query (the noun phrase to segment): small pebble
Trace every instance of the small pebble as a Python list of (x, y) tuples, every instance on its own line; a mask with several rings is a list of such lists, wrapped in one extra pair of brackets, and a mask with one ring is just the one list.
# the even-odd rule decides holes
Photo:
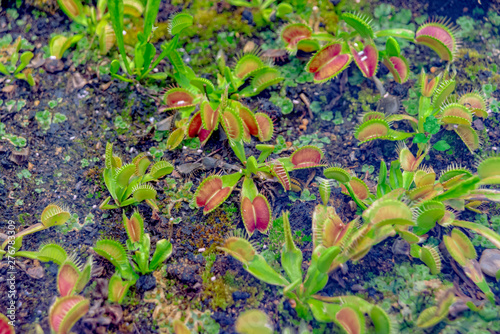
[(200, 252), (200, 253), (205, 251), (207, 249), (203, 248), (200, 248), (199, 247), (198, 252)]
[(211, 281), (215, 281), (216, 279), (216, 277), (214, 275), (211, 279)]
[(479, 261), (480, 266), (483, 273), (491, 277), (495, 277), (497, 272), (500, 270), (500, 250), (496, 249), (487, 249), (483, 251), (483, 252)]

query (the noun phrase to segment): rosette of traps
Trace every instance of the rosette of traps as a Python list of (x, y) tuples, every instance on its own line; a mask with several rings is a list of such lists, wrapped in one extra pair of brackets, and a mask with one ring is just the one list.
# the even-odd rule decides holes
[[(112, 144), (107, 142), (105, 157), (105, 167), (103, 173), (105, 184), (111, 195), (106, 198), (100, 205), (100, 209), (105, 210), (118, 208), (139, 203), (145, 201), (154, 210), (158, 210), (156, 202), (156, 189), (149, 183), (159, 180), (172, 172), (174, 168), (171, 163), (162, 160), (152, 164), (145, 153), (141, 153), (134, 158), (131, 163), (123, 165), (121, 158), (113, 154)], [(109, 203), (112, 197), (115, 203)]]
[[(398, 214), (406, 211), (406, 220), (409, 224), (397, 224), (394, 231), (411, 245), (411, 255), (420, 259), (436, 274), (441, 270), (441, 255), (436, 247), (429, 245), (419, 245), (426, 241), (428, 232), (438, 224), (444, 227), (454, 228), (450, 237), (444, 237), (445, 244), (451, 256), (463, 267), (467, 276), (491, 299), (491, 293), (477, 264), (474, 248), (465, 236), (458, 228), (468, 229), (482, 236), (500, 249), (500, 235), (483, 225), (458, 219), (458, 213), (466, 209), (480, 213), (479, 206), (484, 202), (500, 202), (500, 192), (496, 189), (483, 187), (486, 186), (493, 187), (500, 184), (500, 156), (491, 155), (478, 160), (476, 173), (458, 165), (451, 165), (438, 176), (432, 168), (421, 165), (427, 151), (419, 151), (416, 156), (403, 144), (399, 147), (399, 159), (391, 163), (389, 171), (385, 162), (381, 161), (377, 185), (375, 190), (371, 190), (363, 180), (355, 177), (346, 169), (334, 166), (324, 169), (325, 179), (320, 182), (320, 195), (327, 200), (334, 180), (342, 188), (342, 192), (351, 197), (363, 211), (363, 218), (373, 218), (373, 208), (379, 207), (381, 202), (393, 201), (394, 207), (390, 210), (386, 210), (390, 215), (397, 214), (396, 205), (400, 208)], [(346, 228), (337, 222), (329, 224), (333, 227), (324, 230), (335, 231), (328, 240), (335, 240)]]
[(230, 195), (241, 179), (243, 179), (240, 195), (240, 210), (244, 225), (250, 236), (257, 230), (262, 233), (266, 233), (272, 221), (272, 211), (268, 200), (258, 189), (259, 180), (272, 181), (280, 183), (285, 191), (292, 190), (292, 180), (289, 173), (295, 170), (319, 167), (325, 166), (322, 162), (323, 153), (319, 148), (312, 146), (306, 146), (295, 151), (290, 157), (273, 159), (265, 161), (275, 148), (271, 145), (257, 145), (256, 148), (262, 151), (258, 159), (252, 156), (247, 159), (242, 151), (242, 162), (245, 167), (239, 172), (223, 176), (213, 175), (205, 179), (199, 186), (195, 194), (195, 203), (199, 208), (203, 208), (203, 213), (208, 214), (221, 205)]
[[(259, 51), (254, 51), (240, 56), (233, 69), (225, 65), (225, 62), (220, 63), (221, 72), (219, 76), (219, 86), (214, 86), (208, 79), (197, 77), (194, 73), (183, 61), (179, 54), (173, 52), (170, 57), (175, 69), (174, 77), (180, 87), (173, 87), (167, 90), (164, 95), (165, 111), (176, 111), (175, 120), (175, 127), (167, 140), (167, 148), (173, 149), (179, 146), (184, 138), (199, 138), (202, 146), (208, 141), (214, 131), (222, 129), (230, 141), (237, 142), (242, 141), (249, 142), (252, 135), (263, 141), (267, 141), (272, 138), (273, 130), (273, 122), (266, 113), (255, 113), (238, 101), (239, 98), (255, 96), (270, 86), (274, 85), (283, 80), (278, 70), (272, 67), (259, 57)], [(223, 60), (223, 55), (218, 58)], [(246, 84), (245, 88), (239, 88)]]
[[(281, 31), (280, 38), (289, 54), (295, 54), (299, 51), (303, 53), (314, 53), (306, 66), (306, 71), (314, 74), (314, 82), (319, 83), (324, 82), (336, 77), (346, 69), (353, 59), (364, 77), (371, 78), (376, 76), (380, 60), (387, 67), (396, 82), (403, 83), (409, 79), (410, 69), (408, 62), (402, 53), (399, 44), (395, 38), (399, 38), (425, 45), (436, 51), (443, 61), (453, 62), (459, 43), (455, 36), (456, 29), (451, 26), (447, 20), (432, 20), (420, 26), (416, 32), (406, 29), (396, 29), (376, 30), (370, 18), (364, 14), (347, 12), (342, 14), (340, 18), (348, 28), (344, 30), (339, 30), (335, 37), (327, 32), (314, 31), (311, 27), (303, 23), (291, 23), (284, 26)], [(375, 41), (383, 38), (387, 38), (385, 50), (378, 50)]]
[[(430, 142), (432, 135), (437, 134), (442, 127), (446, 130), (454, 131), (472, 153), (480, 147), (480, 139), (478, 133), (472, 126), (475, 116), (484, 119), (489, 117), (487, 103), (483, 95), (477, 91), (471, 91), (460, 94), (453, 94), (456, 84), (454, 79), (443, 79), (443, 74), (432, 78), (422, 69), (419, 81), (420, 98), (417, 115), (401, 114), (394, 114), (386, 115), (380, 112), (368, 112), (362, 115), (362, 119), (355, 132), (355, 137), (360, 141), (359, 145), (376, 139), (397, 141), (415, 137), (413, 141), (422, 146)], [(395, 130), (392, 126), (393, 122), (407, 122), (413, 131), (409, 132)]]
[(285, 297), (292, 301), (298, 316), (304, 319), (310, 319), (311, 315), (320, 322), (334, 322), (348, 333), (364, 333), (367, 326), (366, 315), (370, 320), (370, 328), (378, 333), (390, 333), (394, 330), (392, 322), (386, 312), (379, 307), (370, 303), (359, 297), (353, 296), (340, 296), (328, 297), (317, 294), (327, 285), (329, 278), (329, 271), (332, 265), (341, 253), (341, 248), (335, 245), (327, 247), (322, 244), (316, 244), (306, 271), (303, 271), (303, 253), (294, 243), (291, 230), (288, 212), (283, 212), (284, 244), (281, 253), (281, 270), (277, 271), (267, 263), (266, 259), (257, 251), (256, 245), (239, 233), (229, 235), (220, 249), (241, 262), (245, 270), (258, 279), (264, 282), (281, 288)]

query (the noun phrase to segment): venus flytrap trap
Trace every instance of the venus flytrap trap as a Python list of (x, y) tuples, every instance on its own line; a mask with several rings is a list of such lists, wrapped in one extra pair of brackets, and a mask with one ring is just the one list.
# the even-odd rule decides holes
[[(150, 41), (154, 30), (153, 28), (158, 13), (161, 0), (148, 0), (146, 5), (143, 30), (137, 34), (138, 40), (133, 51), (134, 56), (132, 60), (129, 59), (126, 53), (123, 35), (124, 31), (124, 23), (123, 19), (127, 1), (121, 0), (109, 0), (108, 5), (108, 9), (111, 15), (111, 23), (116, 36), (116, 41), (121, 58), (120, 61), (115, 59), (111, 62), (110, 73), (114, 78), (127, 82), (136, 83), (148, 78), (155, 79), (165, 79), (167, 75), (164, 73), (151, 73), (152, 70), (156, 68), (161, 61), (175, 51), (180, 33), (186, 28), (192, 25), (193, 19), (190, 15), (183, 13), (178, 13), (170, 20), (169, 31), (173, 38), (170, 42), (166, 42), (161, 47), (162, 51), (154, 60), (156, 53), (156, 49)], [(121, 66), (125, 75), (117, 74)]]
[[(102, 55), (106, 55), (117, 41), (110, 22), (114, 13), (107, 9), (108, 5), (108, 0), (98, 0), (95, 7), (84, 4), (81, 0), (57, 0), (59, 6), (68, 17), (73, 21), (85, 27), (88, 36), (96, 36), (99, 43), (99, 50)], [(50, 54), (57, 59), (61, 59), (66, 50), (83, 38), (84, 34), (78, 34), (67, 37), (63, 35), (56, 35), (51, 39), (49, 44)], [(139, 18), (144, 11), (144, 6), (142, 2), (137, 0), (125, 0), (122, 15)]]
[[(500, 165), (500, 157), (493, 155), (479, 160), (477, 164), (477, 174), (457, 165), (452, 165), (437, 178), (436, 174), (432, 168), (419, 166), (427, 152), (420, 150), (416, 158), (405, 145), (399, 147), (399, 160), (392, 161), (389, 172), (389, 181), (387, 181), (387, 166), (383, 160), (380, 165), (379, 178), (376, 193), (372, 193), (364, 181), (351, 175), (347, 170), (339, 167), (330, 167), (324, 170), (324, 174), (327, 179), (332, 179), (340, 183), (344, 193), (352, 198), (361, 209), (365, 210), (369, 206), (373, 207), (385, 200), (398, 201), (399, 213), (405, 212), (410, 223), (395, 228), (394, 232), (398, 234), (411, 245), (411, 255), (420, 259), (430, 267), (432, 273), (439, 273), (442, 267), (440, 254), (437, 248), (426, 245), (422, 247), (417, 244), (424, 242), (426, 238), (426, 234), (438, 224), (444, 227), (459, 227), (468, 229), (479, 234), (500, 248), (500, 236), (490, 229), (480, 224), (456, 219), (457, 211), (465, 210), (471, 206), (474, 211), (479, 202), (487, 201), (498, 202), (500, 198), (499, 190), (482, 188), (482, 186), (500, 184), (500, 175), (497, 169)], [(471, 253), (463, 256), (463, 260), (457, 262), (464, 265), (469, 272), (473, 280), (482, 289), (486, 289), (485, 284), (479, 285), (483, 280), (482, 274), (478, 271)], [(465, 239), (461, 238), (459, 232), (455, 232), (452, 239), (446, 238), (446, 243), (451, 255), (456, 259), (461, 255), (453, 252), (453, 244), (460, 243), (462, 251), (471, 246)], [(326, 185), (319, 189), (323, 192), (328, 193), (330, 184), (325, 180)], [(370, 210), (363, 212), (363, 219)], [(397, 212), (394, 207), (393, 214)]]
[(255, 309), (254, 310), (250, 310), (240, 313), (236, 321), (235, 325), (235, 329), (237, 333), (246, 334), (270, 334), (274, 333), (273, 326), (268, 317), (265, 313), (259, 310)]
[(71, 216), (67, 210), (56, 204), (49, 204), (43, 211), (41, 215), (41, 222), (33, 225), (13, 235), (9, 234), (9, 238), (3, 242), (0, 251), (0, 258), (7, 253), (11, 256), (24, 256), (29, 257), (29, 253), (19, 251), (22, 246), (23, 238), (31, 234), (42, 231), (51, 227), (61, 225), (67, 222)]
[(341, 252), (341, 248), (337, 246), (326, 247), (321, 244), (314, 248), (312, 259), (305, 274), (302, 270), (303, 256), (301, 250), (294, 245), (288, 216), (288, 212), (283, 212), (283, 218), (285, 233), (285, 241), (281, 254), (281, 265), (286, 277), (275, 271), (257, 251), (251, 242), (237, 235), (228, 237), (220, 249), (237, 259), (249, 273), (266, 283), (282, 287), (284, 296), (291, 301), (299, 317), (309, 320), (311, 313), (318, 322), (334, 322), (341, 328), (350, 333), (365, 333), (367, 324), (365, 317), (366, 313), (370, 317), (373, 328), (378, 333), (391, 333), (392, 323), (386, 313), (380, 308), (356, 296), (348, 296), (328, 297), (317, 295), (328, 283), (328, 272), (336, 258)]
[[(142, 216), (135, 210), (129, 220), (123, 212), (123, 224), (127, 233), (128, 238), (125, 246), (119, 242), (111, 239), (102, 239), (97, 242), (93, 249), (97, 254), (104, 257), (115, 266), (116, 271), (109, 283), (109, 298), (111, 302), (121, 303), (129, 288), (134, 285), (140, 275), (144, 275), (154, 271), (172, 254), (172, 245), (168, 240), (164, 239), (157, 242), (154, 253), (150, 259), (151, 242), (149, 234), (144, 232), (144, 222)], [(126, 251), (132, 252), (131, 257)]]
[[(488, 105), (483, 95), (477, 91), (473, 91), (457, 95), (453, 93), (457, 82), (453, 79), (445, 79), (446, 73), (431, 77), (422, 69), (419, 81), (420, 95), (417, 117), (406, 114), (396, 114), (386, 115), (380, 112), (368, 112), (363, 115), (362, 120), (356, 129), (355, 136), (360, 142), (360, 144), (377, 139), (396, 141), (410, 138), (421, 147), (429, 143), (433, 135), (438, 133), (442, 127), (447, 130), (453, 130), (460, 138), (472, 153), (478, 149), (480, 145), (479, 135), (472, 127), (473, 117), (485, 119), (489, 118)], [(405, 132), (392, 129), (392, 123), (406, 121), (413, 127), (413, 132)], [(450, 147), (446, 142), (441, 141), (434, 144), (433, 148), (440, 151)]]
[[(151, 162), (144, 153), (140, 154), (133, 159), (132, 163), (128, 164), (122, 166), (122, 160), (117, 156), (113, 155), (112, 147), (112, 143), (107, 143), (105, 157), (105, 167), (103, 175), (106, 186), (111, 195), (106, 198), (99, 206), (102, 210), (114, 209), (136, 204), (145, 201), (154, 210), (158, 211), (156, 200), (156, 190), (151, 186), (149, 182), (155, 181), (169, 174), (173, 171), (173, 167), (168, 161), (158, 161), (151, 166), (149, 173), (146, 172)], [(115, 204), (109, 203), (112, 197)]]
[[(395, 81), (402, 84), (408, 80), (410, 72), (409, 64), (401, 52), (400, 47), (395, 37), (428, 46), (436, 52), (442, 60), (448, 61), (448, 68), (458, 49), (459, 41), (454, 37), (455, 29), (446, 20), (430, 21), (420, 26), (416, 32), (406, 29), (389, 29), (375, 31), (371, 19), (364, 15), (357, 13), (343, 13), (341, 19), (355, 31), (350, 32), (339, 30), (334, 36), (326, 32), (317, 32), (304, 23), (292, 23), (283, 27), (280, 36), (288, 52), (294, 55), (298, 51), (309, 53), (316, 52), (305, 67), (307, 71), (314, 74), (314, 81), (318, 83), (327, 81), (335, 77), (345, 70), (353, 60), (365, 78), (371, 78), (377, 82), (376, 76), (380, 60), (384, 63), (391, 73)], [(384, 51), (378, 50), (375, 44), (375, 39), (388, 37)]]
[(11, 320), (7, 318), (4, 314), (0, 313), (0, 332), (4, 334), (15, 334), (15, 329), (13, 325), (12, 324)]
[(49, 323), (53, 333), (62, 334), (69, 334), (72, 328), (78, 320), (82, 317), (89, 311), (90, 301), (81, 296), (74, 295), (58, 298), (57, 298), (55, 303), (51, 307), (49, 311)]
[(272, 211), (268, 199), (259, 192), (257, 185), (261, 181), (268, 181), (279, 182), (285, 191), (292, 190), (295, 186), (288, 173), (294, 170), (312, 168), (324, 166), (321, 162), (324, 153), (314, 146), (307, 146), (297, 150), (289, 157), (270, 160), (266, 162), (267, 157), (275, 150), (273, 145), (257, 145), (256, 148), (262, 151), (258, 159), (252, 156), (246, 158), (243, 145), (232, 143), (233, 149), (245, 167), (239, 172), (223, 176), (215, 175), (210, 176), (203, 181), (197, 189), (194, 198), (197, 208), (203, 208), (204, 215), (210, 213), (222, 204), (230, 195), (240, 180), (243, 178), (242, 187), (240, 193), (240, 207), (242, 219), (247, 231), (250, 236), (257, 230), (266, 234), (272, 220)]

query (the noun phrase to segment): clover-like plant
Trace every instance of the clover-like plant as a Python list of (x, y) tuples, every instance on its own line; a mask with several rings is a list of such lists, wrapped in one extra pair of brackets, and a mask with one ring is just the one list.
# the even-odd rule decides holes
[(194, 197), (196, 206), (203, 209), (203, 214), (208, 214), (221, 205), (229, 196), (242, 177), (243, 181), (240, 194), (240, 207), (242, 219), (247, 231), (250, 236), (257, 230), (266, 234), (272, 220), (272, 211), (269, 202), (265, 196), (260, 193), (255, 182), (254, 178), (279, 182), (285, 191), (292, 190), (292, 182), (288, 173), (294, 170), (319, 167), (324, 166), (321, 161), (324, 153), (318, 148), (313, 146), (306, 146), (297, 150), (289, 157), (275, 159), (265, 162), (266, 158), (273, 152), (275, 146), (269, 145), (257, 145), (256, 148), (262, 151), (258, 159), (252, 156), (247, 159), (242, 144), (237, 144), (233, 148), (244, 165), (240, 172), (222, 176), (216, 175), (209, 176), (199, 186)]
[[(86, 27), (88, 36), (97, 36), (99, 44), (100, 53), (103, 55), (107, 54), (117, 40), (111, 26), (110, 20), (115, 13), (111, 11), (112, 1), (109, 2), (109, 11), (108, 9), (108, 0), (98, 0), (95, 7), (85, 4), (80, 0), (57, 0), (59, 6), (68, 17), (75, 22)], [(50, 47), (51, 55), (59, 59), (61, 58), (66, 50), (83, 37), (83, 35), (76, 35), (69, 37), (61, 35), (55, 35), (50, 42)], [(143, 14), (144, 10), (143, 2), (136, 0), (126, 0), (122, 9), (121, 17), (126, 16), (138, 18)], [(122, 30), (119, 35), (122, 36)]]
[(30, 86), (34, 86), (35, 82), (32, 75), (32, 70), (26, 67), (30, 62), (34, 55), (31, 51), (26, 51), (21, 54), (19, 54), (21, 47), (22, 41), (21, 37), (17, 37), (19, 38), (7, 49), (11, 51), (6, 64), (0, 62), (0, 75), (5, 77), (0, 82), (6, 80), (6, 84), (10, 84), (13, 79), (23, 80), (27, 82)]
[[(156, 190), (148, 183), (157, 180), (171, 173), (174, 168), (168, 161), (159, 161), (153, 164), (147, 174), (146, 172), (151, 163), (144, 152), (135, 157), (130, 164), (122, 165), (122, 160), (117, 156), (113, 155), (112, 147), (112, 143), (107, 143), (105, 157), (105, 167), (103, 173), (104, 180), (107, 188), (111, 195), (106, 198), (100, 205), (101, 210), (113, 209), (139, 203), (145, 201), (154, 210), (158, 210), (156, 202)], [(112, 197), (115, 204), (109, 203)]]
[[(346, 31), (339, 27), (337, 32), (334, 36), (326, 32), (317, 32), (304, 23), (292, 23), (285, 26), (281, 32), (281, 38), (288, 52), (294, 54), (299, 50), (307, 53), (316, 52), (305, 67), (307, 71), (314, 74), (314, 81), (318, 83), (327, 81), (335, 77), (345, 70), (353, 59), (363, 75), (368, 78), (375, 78), (380, 60), (384, 63), (398, 83), (405, 83), (409, 79), (410, 70), (407, 60), (402, 54), (398, 43), (394, 37), (401, 38), (431, 47), (442, 59), (450, 62), (454, 60), (454, 55), (457, 51), (459, 42), (455, 39), (455, 29), (445, 21), (432, 21), (424, 24), (418, 28), (416, 33), (406, 29), (391, 29), (375, 31), (370, 19), (365, 15), (357, 13), (343, 13), (341, 18), (353, 31)], [(385, 50), (378, 50), (375, 43), (376, 38), (387, 38)]]
[(0, 251), (0, 258), (6, 254), (11, 257), (18, 256), (30, 257), (25, 254), (22, 254), (26, 252), (20, 252), (24, 237), (31, 234), (42, 231), (51, 227), (61, 225), (67, 222), (71, 217), (70, 213), (64, 208), (56, 204), (49, 204), (43, 211), (40, 219), (41, 222), (33, 225), (21, 231), (16, 233), (12, 230), (7, 231), (8, 238), (3, 242)]
[[(129, 220), (123, 212), (123, 224), (127, 233), (128, 238), (125, 245), (115, 240), (105, 238), (97, 241), (93, 249), (97, 254), (104, 257), (115, 266), (116, 271), (109, 283), (109, 299), (113, 302), (121, 303), (131, 285), (134, 285), (139, 276), (138, 273), (145, 275), (157, 269), (172, 253), (172, 245), (168, 240), (164, 239), (157, 242), (155, 252), (150, 260), (151, 243), (149, 234), (144, 232), (144, 222), (142, 216), (136, 210)], [(130, 257), (127, 251), (132, 252)]]
[(344, 296), (328, 297), (317, 295), (328, 283), (328, 272), (336, 258), (341, 253), (341, 248), (337, 246), (326, 247), (321, 244), (315, 247), (306, 274), (302, 270), (303, 256), (301, 250), (294, 244), (287, 212), (283, 212), (283, 218), (285, 241), (281, 254), (281, 265), (286, 277), (275, 271), (257, 251), (252, 243), (244, 238), (237, 236), (231, 236), (227, 238), (221, 249), (242, 263), (243, 267), (251, 274), (266, 283), (283, 287), (283, 295), (291, 301), (299, 317), (307, 319), (312, 314), (319, 322), (334, 322), (341, 328), (350, 333), (363, 333), (366, 326), (365, 314), (369, 315), (374, 328), (377, 333), (390, 333), (392, 329), (392, 324), (387, 314), (381, 308), (355, 296)]
[[(177, 47), (177, 41), (182, 30), (192, 25), (193, 21), (193, 17), (185, 13), (179, 13), (170, 20), (169, 31), (173, 38), (170, 42), (165, 42), (161, 47), (162, 51), (154, 60), (156, 53), (156, 48), (150, 41), (153, 31), (153, 27), (157, 17), (161, 0), (147, 0), (144, 22), (143, 31), (138, 33), (138, 41), (133, 50), (134, 58), (131, 60), (127, 57), (123, 35), (124, 25), (124, 11), (127, 1), (121, 0), (108, 0), (108, 9), (111, 15), (111, 23), (116, 36), (116, 40), (119, 52), (121, 56), (121, 60), (112, 60), (110, 67), (110, 73), (113, 77), (123, 81), (133, 83), (147, 78), (158, 79), (165, 79), (167, 74), (161, 73), (151, 73), (151, 71)], [(126, 75), (117, 74), (120, 66)]]
[(51, 307), (49, 311), (49, 322), (52, 332), (58, 334), (69, 334), (71, 329), (79, 319), (87, 313), (89, 309), (90, 301), (81, 296), (75, 295), (71, 296), (68, 296), (57, 298), (55, 303)]
[[(426, 240), (426, 234), (438, 224), (444, 227), (460, 227), (472, 230), (491, 241), (496, 247), (500, 248), (500, 236), (490, 229), (478, 224), (466, 221), (458, 220), (456, 212), (474, 205), (473, 210), (480, 202), (489, 201), (497, 202), (500, 198), (500, 191), (493, 189), (486, 189), (482, 187), (500, 184), (500, 157), (493, 155), (479, 160), (477, 164), (477, 174), (461, 166), (452, 165), (437, 178), (435, 171), (428, 167), (419, 167), (426, 153), (422, 151), (415, 157), (407, 147), (400, 145), (399, 154), (399, 159), (391, 163), (387, 181), (387, 167), (384, 161), (381, 162), (376, 193), (372, 193), (364, 181), (351, 175), (347, 170), (339, 167), (330, 167), (324, 170), (324, 174), (327, 179), (332, 179), (340, 183), (344, 193), (348, 195), (364, 210), (369, 206), (373, 207), (375, 203), (385, 199), (390, 199), (398, 202), (402, 210), (404, 206), (411, 208), (409, 219), (412, 223), (397, 227), (394, 231), (411, 244), (411, 255), (420, 259), (429, 266), (433, 274), (439, 273), (441, 269), (441, 256), (437, 248), (425, 245), (421, 248), (418, 244)], [(452, 239), (446, 238), (445, 243), (454, 259), (468, 270), (473, 280), (481, 289), (482, 275), (478, 273), (475, 258), (470, 245), (457, 231), (452, 235)], [(322, 187), (328, 192), (332, 183), (325, 180)], [(453, 250), (458, 247), (452, 247), (458, 243), (460, 244), (462, 255)], [(396, 210), (390, 210), (394, 214)]]
[[(420, 79), (420, 92), (421, 96), (419, 100), (418, 113), (417, 117), (407, 114), (396, 114), (386, 115), (380, 112), (368, 112), (363, 115), (362, 121), (358, 126), (354, 136), (362, 143), (378, 139), (396, 141), (414, 137), (412, 141), (422, 146), (429, 142), (432, 136), (440, 131), (441, 127), (447, 130), (454, 130), (472, 153), (479, 148), (480, 142), (478, 134), (472, 127), (473, 118), (478, 117), (485, 119), (489, 117), (487, 104), (483, 96), (477, 91), (470, 92), (459, 95), (452, 94), (457, 82), (453, 79), (444, 80), (442, 74), (431, 79), (422, 68)], [(406, 132), (393, 129), (390, 125), (400, 121), (406, 121), (412, 126), (413, 132)], [(438, 141), (434, 146), (437, 149), (442, 150)]]

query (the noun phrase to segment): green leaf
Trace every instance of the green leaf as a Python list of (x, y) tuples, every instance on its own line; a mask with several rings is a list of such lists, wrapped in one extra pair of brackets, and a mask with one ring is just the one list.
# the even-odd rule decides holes
[(335, 318), (336, 313), (341, 309), (341, 306), (336, 304), (328, 303), (310, 298), (307, 302), (309, 305), (315, 319), (320, 322), (333, 322)]
[(24, 52), (20, 57), (21, 63), (17, 68), (14, 74), (18, 73), (24, 69), (29, 63), (30, 61), (33, 57), (34, 56), (33, 53), (28, 51), (29, 52)]
[[(148, 0), (147, 3), (145, 13), (144, 25), (143, 36), (144, 36), (146, 41), (148, 40), (152, 31), (152, 28), (156, 20), (157, 15), (158, 13), (161, 0)], [(117, 0), (113, 0), (111, 1), (115, 1)]]
[(172, 244), (168, 241), (164, 239), (163, 239), (156, 243), (156, 248), (150, 263), (149, 268), (151, 271), (156, 270), (156, 268), (164, 262), (172, 253)]
[(431, 115), (427, 117), (424, 124), (424, 130), (429, 133), (431, 134), (435, 134), (439, 132), (440, 128), (440, 126), (437, 119), (433, 116)]
[(302, 279), (302, 269), (301, 269), (303, 257), (301, 250), (296, 247), (293, 240), (289, 219), (289, 212), (283, 212), (283, 222), (285, 238), (285, 243), (284, 243), (281, 255), (281, 263), (283, 268), (292, 282), (297, 280)]
[(430, 136), (427, 137), (425, 134), (421, 133), (417, 133), (413, 139), (413, 143), (421, 143), (425, 144), (426, 143), (430, 140)]
[[(124, 9), (123, 0), (108, 0), (108, 10), (110, 14), (110, 17), (113, 29), (115, 33), (116, 38), (119, 51), (121, 55), (127, 71), (128, 73), (132, 73), (131, 72), (130, 66), (128, 62), (125, 50), (125, 46), (123, 37), (123, 33), (124, 29), (123, 25)], [(159, 0), (157, 1), (159, 4)], [(149, 7), (149, 0), (148, 5)]]
[(248, 262), (247, 271), (257, 278), (269, 284), (282, 286), (286, 286), (290, 284), (286, 279), (275, 271), (266, 261), (262, 255), (256, 254), (252, 261)]
[(439, 141), (433, 145), (433, 148), (439, 151), (445, 151), (451, 148), (449, 144), (444, 140), (441, 140)]

